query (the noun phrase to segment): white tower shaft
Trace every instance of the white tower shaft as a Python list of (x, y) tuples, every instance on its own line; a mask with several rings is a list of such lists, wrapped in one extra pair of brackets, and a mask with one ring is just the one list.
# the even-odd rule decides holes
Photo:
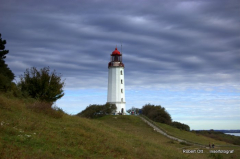
[(108, 72), (108, 95), (107, 102), (109, 103), (116, 104), (117, 108), (116, 112), (119, 113), (123, 112), (123, 114), (126, 110), (125, 105), (126, 104), (125, 99), (125, 89), (124, 72), (124, 67), (109, 67)]

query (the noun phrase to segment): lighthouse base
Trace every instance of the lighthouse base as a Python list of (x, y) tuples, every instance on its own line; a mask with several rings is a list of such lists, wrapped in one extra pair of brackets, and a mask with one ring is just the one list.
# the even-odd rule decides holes
[(121, 114), (121, 115), (125, 115), (126, 113), (126, 106), (125, 108), (126, 102), (109, 102), (107, 103), (114, 104), (115, 104), (117, 108), (115, 112), (112, 112), (116, 115)]

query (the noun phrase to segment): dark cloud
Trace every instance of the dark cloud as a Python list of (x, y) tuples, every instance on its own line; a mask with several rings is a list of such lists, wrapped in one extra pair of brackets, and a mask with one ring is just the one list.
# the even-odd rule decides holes
[[(238, 1), (176, 1), (172, 0), (167, 2), (155, 1), (148, 2), (144, 1), (131, 2), (127, 1), (72, 1), (68, 2), (64, 1), (1, 1), (0, 12), (0, 27), (3, 38), (7, 40), (7, 48), (10, 52), (7, 58), (10, 67), (16, 75), (22, 74), (25, 69), (34, 66), (39, 67), (48, 66), (62, 73), (65, 78), (78, 78), (82, 79), (95, 78), (87, 83), (72, 81), (67, 86), (71, 86), (76, 82), (76, 88), (85, 87), (86, 84), (94, 87), (103, 86), (101, 82), (107, 75), (107, 64), (110, 58), (110, 53), (114, 50), (116, 43), (119, 49), (122, 42), (123, 47), (123, 58), (126, 68), (126, 85), (130, 87), (140, 83), (144, 85), (159, 85), (159, 83), (179, 84), (184, 83), (214, 83), (223, 84), (226, 82), (238, 85), (240, 62), (240, 46), (239, 42), (240, 38), (240, 20), (239, 16), (240, 9), (240, 5)], [(139, 78), (131, 82), (135, 77)]]

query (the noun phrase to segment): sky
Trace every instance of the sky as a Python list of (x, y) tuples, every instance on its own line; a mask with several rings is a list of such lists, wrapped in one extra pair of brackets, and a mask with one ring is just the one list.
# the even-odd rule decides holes
[(3, 39), (7, 40), (6, 48), (9, 52), (6, 62), (15, 75), (15, 82), (19, 82), (19, 77), (28, 68), (34, 67), (41, 68), (48, 66), (60, 73), (65, 81), (64, 96), (55, 104), (69, 114), (77, 114), (91, 104), (105, 104), (107, 100), (108, 66), (110, 55), (117, 45), (119, 51), (122, 45), (123, 62), (125, 66), (125, 84), (126, 108), (129, 109), (133, 107), (140, 108), (146, 104), (160, 105), (166, 109), (174, 121), (185, 123), (195, 130), (204, 129), (240, 129), (240, 7), (240, 0), (170, 0), (166, 1), (156, 0), (140, 0), (136, 1), (130, 0), (68, 0), (33, 0), (0, 0), (0, 31)]

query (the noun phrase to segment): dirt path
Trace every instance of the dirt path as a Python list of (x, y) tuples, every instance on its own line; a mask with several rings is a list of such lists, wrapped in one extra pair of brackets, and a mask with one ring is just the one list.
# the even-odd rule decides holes
[(199, 144), (189, 142), (175, 137), (169, 135), (163, 131), (153, 124), (147, 120), (140, 116), (139, 116), (143, 121), (153, 128), (153, 129), (159, 133), (160, 133), (165, 136), (173, 140), (175, 140), (179, 142), (183, 142), (188, 144), (195, 145), (202, 147), (206, 147), (206, 146)]

